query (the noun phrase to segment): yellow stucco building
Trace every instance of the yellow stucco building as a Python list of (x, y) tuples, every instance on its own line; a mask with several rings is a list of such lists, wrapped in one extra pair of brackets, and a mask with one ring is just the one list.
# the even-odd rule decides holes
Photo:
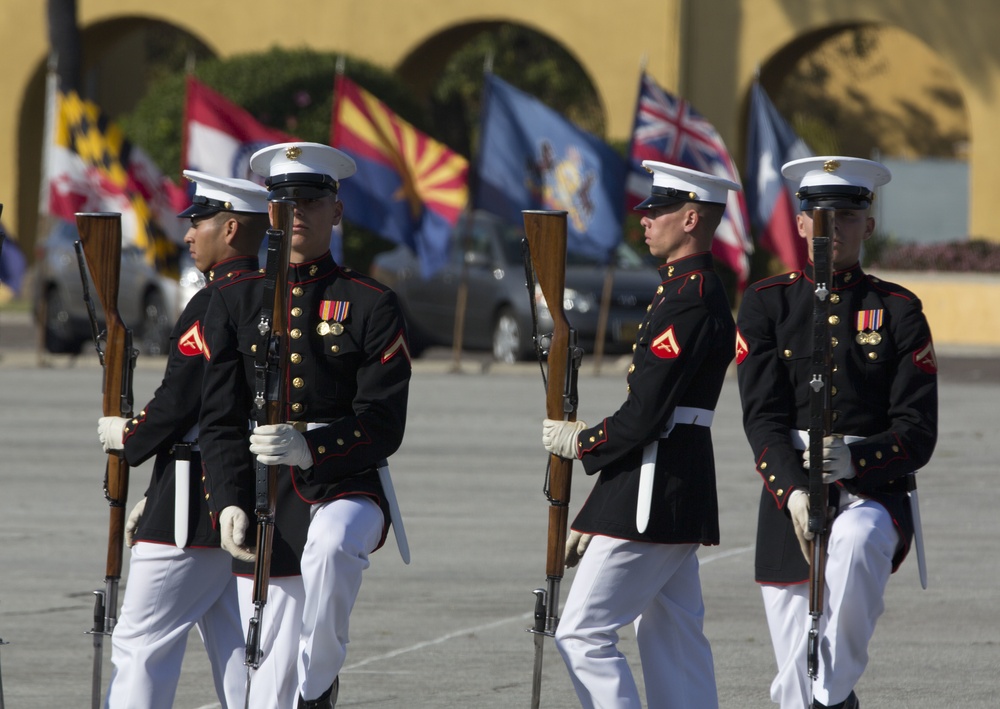
[[(131, 31), (139, 22), (160, 21), (192, 35), (221, 57), (276, 47), (344, 52), (395, 71), (419, 94), (427, 90), (450, 55), (473, 34), (494, 23), (511, 22), (530, 27), (563, 46), (580, 64), (593, 83), (605, 114), (608, 139), (625, 139), (631, 130), (640, 64), (664, 87), (686, 98), (717, 127), (741, 168), (748, 92), (758, 72), (768, 68), (780, 75), (827, 38), (854, 27), (894, 28), (935, 60), (960, 104), (954, 112), (969, 143), (961, 152), (969, 164), (968, 202), (941, 207), (967, 210), (969, 234), (1000, 242), (1000, 224), (991, 208), (1000, 189), (1000, 133), (995, 129), (1000, 110), (1000, 46), (993, 31), (1000, 26), (1000, 6), (990, 0), (933, 0), (918, 3), (901, 0), (624, 0), (613, 3), (583, 0), (570, 4), (548, 0), (439, 0), (430, 4), (391, 0), (303, 0), (282, 6), (260, 0), (177, 0), (155, 4), (142, 0), (78, 0), (78, 23), (82, 32), (84, 67), (115, 57), (114, 71), (103, 71), (98, 79), (97, 99), (109, 114), (129, 108), (145, 89), (128, 54), (136, 49)], [(35, 239), (43, 99), (43, 79), (48, 50), (46, 3), (0, 0), (0, 53), (5, 101), (0, 106), (0, 200), (4, 205), (3, 221), (29, 251)], [(903, 102), (911, 75), (895, 68), (885, 84), (902, 90)], [(912, 66), (904, 56), (896, 67)], [(281, 12), (291, 6), (298, 15)]]

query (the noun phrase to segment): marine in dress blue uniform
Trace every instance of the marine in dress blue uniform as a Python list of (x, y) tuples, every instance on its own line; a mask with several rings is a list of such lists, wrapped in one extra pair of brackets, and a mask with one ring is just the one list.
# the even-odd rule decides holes
[[(784, 708), (861, 706), (854, 689), (867, 664), (867, 646), (882, 610), (885, 584), (906, 555), (913, 535), (913, 518), (907, 493), (907, 477), (929, 461), (937, 436), (937, 368), (930, 330), (916, 294), (864, 272), (858, 260), (862, 242), (870, 236), (875, 225), (868, 212), (876, 187), (890, 180), (889, 170), (877, 162), (842, 156), (824, 156), (793, 161), (783, 166), (783, 175), (799, 184), (800, 213), (797, 217), (800, 236), (810, 239), (810, 262), (805, 269), (765, 279), (748, 287), (738, 314), (737, 367), (746, 433), (762, 480), (756, 550), (756, 578), (762, 588), (778, 669), (770, 696)], [(818, 678), (811, 683), (806, 670), (809, 564), (803, 553), (809, 533), (800, 531), (807, 511), (808, 469), (807, 439), (814, 288), (811, 257), (812, 209), (818, 206), (835, 208), (831, 304), (833, 432), (839, 437), (826, 439), (824, 455), (836, 517), (830, 527)]]
[[(271, 146), (253, 154), (250, 168), (264, 177), (273, 197), (295, 200), (291, 258), (287, 288), (290, 362), (282, 385), (287, 393), (286, 424), (257, 427), (247, 445), (247, 421), (252, 415), (254, 384), (254, 351), (260, 339), (257, 327), (263, 296), (263, 277), (243, 278), (216, 292), (207, 315), (209, 360), (204, 382), (206, 402), (201, 415), (201, 437), (209, 504), (221, 523), (224, 547), (244, 562), (240, 574), (253, 574), (246, 532), (253, 506), (254, 478), (253, 456), (270, 465), (281, 465), (270, 590), (263, 617), (262, 640), (263, 662), (253, 678), (251, 707), (328, 707), (334, 705), (339, 689), (338, 674), (346, 656), (349, 617), (372, 552), (384, 543), (391, 519), (377, 466), (397, 450), (403, 438), (411, 365), (404, 322), (395, 293), (377, 281), (336, 263), (329, 252), (330, 229), (339, 222), (343, 206), (337, 198), (338, 183), (355, 172), (355, 164), (346, 154), (324, 145), (298, 142)], [(250, 619), (252, 578), (239, 578), (245, 623)]]
[[(129, 464), (136, 467), (155, 456), (152, 475), (145, 494), (129, 515), (126, 527), (127, 544), (131, 547), (130, 569), (120, 619), (112, 634), (112, 672), (106, 706), (118, 708), (172, 707), (189, 629), (197, 627), (208, 651), (218, 696), (223, 707), (241, 706), (243, 682), (243, 635), (230, 556), (222, 549), (202, 491), (197, 433), (205, 349), (204, 317), (213, 291), (258, 268), (256, 252), (267, 226), (267, 190), (248, 180), (221, 178), (194, 171), (183, 172), (196, 185), (192, 204), (178, 216), (192, 221), (185, 238), (197, 267), (206, 275), (207, 285), (190, 299), (172, 330), (165, 374), (151, 401), (132, 419), (101, 417), (98, 432), (106, 448), (122, 449)], [(190, 464), (177, 464), (177, 454), (183, 447), (189, 451)], [(179, 476), (188, 476), (178, 487)]]
[(666, 261), (659, 271), (662, 279), (641, 325), (627, 379), (627, 396), (620, 409), (597, 425), (545, 420), (542, 443), (554, 454), (580, 459), (588, 475), (598, 475), (592, 490), (571, 527), (567, 565), (580, 562), (556, 634), (556, 644), (565, 661), (583, 707), (639, 708), (643, 704), (626, 660), (616, 647), (618, 628), (635, 621), (648, 707), (718, 707), (711, 648), (703, 632), (704, 613), (696, 552), (698, 546), (719, 544), (718, 506), (710, 425), (732, 355), (735, 328), (724, 286), (712, 267), (711, 242), (723, 213), (728, 191), (739, 186), (721, 178), (663, 163), (645, 161), (654, 178), (650, 197), (638, 206), (651, 254)]

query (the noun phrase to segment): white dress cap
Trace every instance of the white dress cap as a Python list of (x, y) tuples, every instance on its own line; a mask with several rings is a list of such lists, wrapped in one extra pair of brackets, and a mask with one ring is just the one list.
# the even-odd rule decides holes
[(739, 185), (727, 179), (699, 171), (662, 162), (646, 160), (641, 163), (654, 177), (650, 197), (635, 207), (636, 211), (658, 206), (666, 206), (683, 202), (700, 202), (726, 204), (729, 191), (741, 189)]
[(257, 151), (251, 156), (250, 167), (254, 173), (266, 178), (266, 184), (273, 189), (286, 176), (306, 175), (326, 176), (336, 181), (349, 177), (356, 172), (356, 164), (351, 157), (339, 150), (324, 144), (304, 142), (290, 142), (269, 146)]
[(800, 209), (805, 210), (820, 206), (838, 209), (867, 209), (874, 197), (874, 188), (890, 182), (891, 172), (882, 164), (871, 160), (845, 156), (816, 156), (792, 161), (783, 165), (781, 172), (785, 178), (799, 183), (797, 194), (800, 200)]
[(177, 216), (182, 217), (206, 216), (221, 211), (248, 213), (267, 213), (267, 201), (268, 191), (262, 186), (249, 180), (238, 178), (226, 178), (192, 170), (183, 170), (184, 177), (195, 184), (195, 193), (192, 198), (192, 204)]

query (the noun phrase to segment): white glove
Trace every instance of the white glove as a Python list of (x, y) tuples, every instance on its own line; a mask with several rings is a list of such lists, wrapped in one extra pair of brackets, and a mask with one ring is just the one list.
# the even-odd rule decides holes
[[(855, 477), (855, 472), (849, 447), (840, 436), (825, 436), (824, 440), (823, 453), (823, 483), (830, 484), (842, 479), (849, 479)], [(803, 467), (809, 469), (810, 457), (808, 447), (803, 453)]]
[(814, 538), (814, 533), (808, 530), (809, 516), (809, 498), (806, 492), (797, 489), (792, 491), (788, 499), (787, 506), (793, 525), (794, 530), (799, 542), (802, 553), (806, 560), (811, 563), (811, 558), (809, 541)]
[(566, 543), (565, 558), (565, 566), (570, 569), (578, 564), (585, 552), (593, 536), (588, 534), (583, 534), (571, 529)]
[(123, 441), (124, 429), (126, 425), (130, 420), (126, 418), (113, 416), (109, 416), (99, 418), (98, 427), (98, 435), (105, 454), (112, 450), (123, 450)]
[(296, 466), (304, 470), (313, 467), (313, 458), (308, 445), (303, 435), (291, 425), (286, 423), (257, 426), (250, 437), (250, 452), (255, 454), (260, 462), (266, 465), (289, 465)]
[(127, 546), (131, 548), (135, 542), (135, 534), (138, 524), (143, 513), (146, 502), (146, 497), (143, 497), (133, 508), (129, 514), (124, 528), (125, 542)]
[(245, 545), (246, 541), (246, 533), (249, 526), (249, 519), (246, 513), (237, 506), (226, 506), (219, 515), (219, 520), (221, 539), (221, 547), (239, 561), (255, 562), (256, 557), (255, 549)]
[(554, 420), (546, 418), (543, 423), (542, 445), (551, 453), (567, 459), (578, 459), (577, 435), (588, 426), (584, 421), (571, 421)]

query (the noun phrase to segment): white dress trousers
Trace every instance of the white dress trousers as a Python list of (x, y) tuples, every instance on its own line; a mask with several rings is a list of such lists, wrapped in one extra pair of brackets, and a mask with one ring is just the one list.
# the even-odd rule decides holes
[(818, 675), (814, 683), (807, 674), (807, 640), (810, 627), (808, 583), (784, 586), (761, 585), (763, 598), (778, 670), (770, 690), (772, 700), (784, 709), (802, 709), (810, 706), (811, 697), (828, 706), (842, 702), (848, 697), (863, 673), (868, 661), (868, 644), (874, 632), (877, 620), (884, 610), (883, 594), (892, 569), (892, 559), (900, 540), (890, 515), (880, 504), (851, 496), (842, 505), (830, 528), (824, 597), (824, 607), (819, 626), (820, 635)]
[(659, 709), (716, 709), (718, 702), (711, 647), (703, 631), (704, 611), (696, 552), (699, 545), (690, 544), (666, 545), (622, 540), (596, 534), (591, 541), (577, 569), (555, 637), (557, 647), (563, 657), (583, 709), (642, 709), (639, 692), (626, 659), (617, 648), (619, 628), (633, 622), (645, 681), (647, 707)]
[[(369, 567), (369, 556), (381, 539), (384, 521), (382, 511), (374, 501), (364, 496), (351, 496), (313, 505), (306, 543), (301, 560), (302, 576), (271, 578), (261, 626), (261, 665), (251, 678), (250, 709), (296, 709), (299, 693), (306, 699), (315, 699), (330, 687), (344, 663), (348, 641), (349, 618), (360, 589), (363, 571)], [(255, 612), (252, 600), (253, 578), (238, 577), (240, 611), (245, 627)]]
[(209, 657), (217, 694), (223, 709), (241, 707), (243, 702), (245, 638), (238, 607), (236, 580), (231, 571), (232, 557), (225, 550), (204, 548), (180, 548), (165, 544), (138, 542), (131, 549), (130, 564), (119, 621), (113, 631), (111, 660), (113, 667), (105, 706), (109, 709), (168, 709), (172, 707), (181, 671), (188, 633), (192, 627), (197, 627)]

